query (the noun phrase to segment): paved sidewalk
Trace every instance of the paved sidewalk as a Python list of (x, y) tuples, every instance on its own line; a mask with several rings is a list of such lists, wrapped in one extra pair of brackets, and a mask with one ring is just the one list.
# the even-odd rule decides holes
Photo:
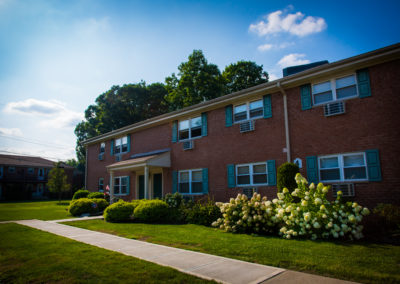
[[(120, 237), (113, 235), (79, 228), (57, 223), (52, 221), (28, 220), (14, 221), (19, 224), (24, 225), (65, 237), (81, 242), (121, 253), (161, 265), (171, 267), (185, 273), (193, 275), (204, 279), (213, 280), (223, 283), (289, 283), (322, 283), (326, 284), (353, 283), (345, 281), (313, 275), (291, 271), (279, 268), (236, 260), (223, 257), (196, 252), (170, 247)], [(56, 222), (67, 221), (61, 220)]]

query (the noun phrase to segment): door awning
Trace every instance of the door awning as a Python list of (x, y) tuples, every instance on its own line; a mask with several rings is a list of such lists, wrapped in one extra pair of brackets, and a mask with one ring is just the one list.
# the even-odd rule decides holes
[(126, 170), (139, 170), (144, 169), (142, 168), (146, 166), (163, 167), (169, 167), (171, 166), (170, 157), (170, 153), (169, 151), (161, 154), (151, 155), (131, 159), (122, 161), (106, 166), (107, 170), (110, 172), (111, 171)]

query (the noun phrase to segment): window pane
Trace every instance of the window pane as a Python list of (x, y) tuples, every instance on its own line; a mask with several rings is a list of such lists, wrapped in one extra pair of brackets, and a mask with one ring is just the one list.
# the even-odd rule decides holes
[(331, 90), (328, 92), (321, 93), (317, 94), (314, 94), (314, 102), (315, 104), (319, 104), (331, 101), (333, 99)]
[(179, 139), (181, 140), (188, 139), (189, 137), (189, 131), (188, 129), (186, 130), (180, 130), (179, 133)]
[(240, 113), (245, 112), (247, 111), (247, 107), (246, 104), (242, 104), (244, 105), (235, 106), (234, 111), (235, 115), (236, 114)]
[(265, 174), (256, 174), (258, 175), (253, 175), (253, 183), (256, 184), (263, 184), (267, 183), (267, 175)]
[(327, 158), (321, 158), (320, 161), (320, 167), (323, 168), (337, 168), (338, 166), (338, 157), (331, 157)]
[(237, 181), (238, 185), (243, 185), (250, 184), (250, 177), (249, 175), (245, 175), (243, 176), (239, 176), (237, 177)]
[(179, 128), (180, 130), (184, 129), (188, 129), (189, 127), (189, 120), (183, 120), (185, 121), (180, 121), (179, 124)]
[(191, 131), (191, 138), (198, 137), (202, 135), (202, 131), (201, 127), (195, 127), (197, 128), (192, 128)]
[(194, 127), (201, 127), (202, 124), (201, 117), (198, 117), (191, 119), (191, 125), (192, 129)]
[(127, 137), (126, 136), (122, 138), (122, 144), (127, 144)]
[(236, 121), (246, 120), (247, 118), (247, 112), (240, 112), (242, 113), (238, 113), (234, 115), (234, 119), (236, 123)]
[(123, 185), (127, 185), (127, 177), (123, 177), (125, 178), (121, 178), (121, 184)]
[(182, 193), (189, 193), (189, 183), (187, 182), (185, 183), (179, 183), (179, 192)]
[(202, 181), (202, 171), (192, 171), (192, 181)]
[(345, 77), (336, 80), (336, 87), (337, 89), (350, 86), (356, 84), (355, 80), (355, 76), (353, 75)]
[(121, 144), (121, 139), (116, 139), (115, 142), (115, 146), (120, 146)]
[(340, 99), (348, 97), (356, 96), (357, 94), (357, 90), (355, 85), (352, 86), (339, 89), (337, 89), (336, 94), (337, 94), (337, 98)]
[(201, 193), (202, 191), (202, 182), (192, 182), (192, 193)]
[(127, 144), (123, 144), (122, 147), (122, 152), (127, 152), (128, 150)]
[(114, 185), (114, 194), (120, 194), (120, 189), (119, 185)]
[(238, 170), (238, 175), (247, 174), (249, 174), (249, 166), (240, 166), (236, 169)]
[(251, 102), (250, 105), (250, 110), (259, 109), (259, 108), (263, 108), (263, 104), (262, 100), (258, 100), (258, 101)]
[(115, 178), (114, 181), (114, 185), (118, 185), (118, 187), (120, 183), (120, 179), (119, 178)]
[(344, 167), (360, 166), (364, 166), (364, 156), (361, 154), (357, 154), (359, 155), (344, 156)]
[(250, 118), (253, 118), (263, 116), (263, 108), (259, 108), (259, 109), (250, 110)]
[(116, 154), (120, 153), (121, 149), (121, 146), (116, 146), (115, 149), (115, 154)]
[(254, 165), (253, 168), (253, 173), (266, 173), (266, 166), (265, 164), (261, 164), (259, 165)]
[(332, 169), (328, 170), (322, 170), (320, 171), (321, 175), (321, 180), (340, 180), (340, 170), (338, 169)]
[(180, 172), (180, 176), (179, 181), (182, 182), (188, 182), (189, 180), (189, 172)]
[(322, 83), (313, 85), (313, 93), (319, 93), (326, 92), (331, 90), (331, 85), (330, 81), (329, 81)]
[(105, 143), (101, 143), (100, 149), (100, 153), (106, 152), (105, 151)]
[(125, 185), (121, 185), (121, 194), (127, 194), (127, 186)]
[(344, 171), (345, 179), (366, 179), (366, 168), (364, 167), (356, 167), (354, 168), (345, 168)]

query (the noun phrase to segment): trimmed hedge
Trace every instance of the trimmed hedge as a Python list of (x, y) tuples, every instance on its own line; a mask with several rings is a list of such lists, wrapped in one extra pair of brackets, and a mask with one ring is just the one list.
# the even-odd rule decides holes
[(74, 216), (79, 216), (83, 214), (96, 214), (102, 212), (109, 205), (107, 201), (104, 199), (94, 199), (84, 198), (81, 198), (71, 201), (69, 208), (69, 213)]
[(76, 191), (73, 196), (72, 200), (76, 200), (82, 198), (87, 198), (90, 193), (88, 190), (81, 189), (81, 190)]
[(110, 222), (127, 222), (132, 220), (133, 218), (134, 209), (138, 206), (140, 202), (126, 202), (122, 200), (119, 201), (107, 207), (103, 214), (105, 221)]
[(199, 202), (196, 203), (190, 208), (185, 209), (185, 211), (186, 219), (187, 223), (202, 225), (207, 226), (211, 226), (212, 223), (217, 220), (217, 219), (222, 217), (222, 214), (219, 208), (213, 201), (209, 200), (206, 204), (202, 204)]
[(290, 193), (297, 187), (297, 184), (295, 178), (296, 174), (299, 173), (299, 168), (296, 164), (287, 162), (279, 166), (277, 170), (277, 184), (278, 192), (282, 192), (283, 189), (286, 188), (288, 189)]
[(150, 200), (140, 202), (138, 206), (134, 210), (134, 219), (141, 222), (148, 223), (165, 223), (170, 221), (169, 212), (169, 207), (167, 203), (161, 200)]
[(87, 198), (92, 199), (96, 198), (100, 198), (105, 199), (104, 194), (100, 192), (92, 192), (88, 194)]

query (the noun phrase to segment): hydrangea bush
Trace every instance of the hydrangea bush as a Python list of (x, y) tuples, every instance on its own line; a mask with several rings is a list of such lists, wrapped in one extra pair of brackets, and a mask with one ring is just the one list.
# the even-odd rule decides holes
[[(308, 186), (307, 180), (298, 173), (295, 178), (297, 187), (291, 194), (287, 188), (277, 194), (278, 197), (269, 202), (266, 197), (261, 198), (260, 194), (255, 193), (249, 201), (246, 196), (239, 194), (236, 199), (231, 198), (230, 203), (217, 203), (223, 216), (213, 223), (213, 226), (229, 232), (262, 233), (277, 233), (287, 239), (301, 237), (314, 239), (323, 238), (340, 238), (359, 239), (363, 237), (362, 232), (363, 227), (360, 223), (365, 215), (369, 215), (369, 210), (365, 207), (363, 207), (354, 202), (349, 202), (345, 203), (341, 202), (341, 192), (337, 192), (337, 199), (332, 202), (326, 199), (326, 195), (329, 188), (320, 183), (316, 186), (312, 183)], [(298, 202), (293, 202), (293, 197), (297, 197)]]

